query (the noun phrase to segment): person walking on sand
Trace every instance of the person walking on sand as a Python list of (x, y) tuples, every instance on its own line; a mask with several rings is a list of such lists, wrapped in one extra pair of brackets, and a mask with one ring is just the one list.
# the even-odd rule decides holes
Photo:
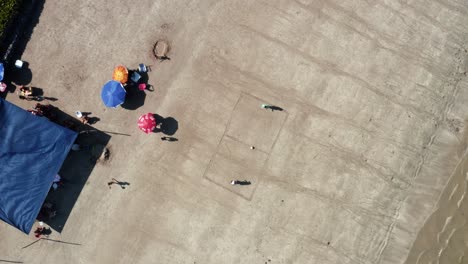
[(263, 104), (262, 103), (261, 108), (266, 109), (272, 109), (273, 106), (268, 104)]
[(268, 104), (263, 104), (262, 103), (261, 108), (266, 109), (268, 109), (272, 111), (272, 112), (276, 110), (278, 111), (282, 111), (284, 110), (280, 107)]

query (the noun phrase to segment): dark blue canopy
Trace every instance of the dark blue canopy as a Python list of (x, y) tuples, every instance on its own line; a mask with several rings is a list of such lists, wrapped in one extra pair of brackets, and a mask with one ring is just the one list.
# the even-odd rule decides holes
[(24, 110), (0, 98), (0, 219), (29, 234), (56, 175), (61, 167), (77, 136), (77, 133), (56, 124), (43, 117), (35, 116)]

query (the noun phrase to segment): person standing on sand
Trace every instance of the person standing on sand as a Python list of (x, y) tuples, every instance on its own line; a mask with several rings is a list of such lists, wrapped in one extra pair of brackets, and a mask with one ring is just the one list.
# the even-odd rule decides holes
[(35, 237), (38, 238), (40, 238), (41, 235), (43, 235), (45, 229), (44, 227), (44, 223), (40, 221), (39, 224), (39, 225), (34, 232), (35, 233)]
[(245, 181), (247, 180), (242, 181), (238, 180), (232, 180), (231, 183), (231, 185), (249, 185), (252, 183), (249, 181)]

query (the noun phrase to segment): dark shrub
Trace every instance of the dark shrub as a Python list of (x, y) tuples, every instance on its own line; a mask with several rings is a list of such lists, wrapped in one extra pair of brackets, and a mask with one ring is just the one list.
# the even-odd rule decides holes
[(22, 0), (0, 0), (0, 39), (2, 39), (5, 30), (8, 25), (17, 13)]

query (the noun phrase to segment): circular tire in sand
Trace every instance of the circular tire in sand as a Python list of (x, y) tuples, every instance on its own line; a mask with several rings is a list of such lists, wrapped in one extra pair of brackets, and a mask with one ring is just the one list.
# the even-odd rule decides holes
[(167, 57), (167, 55), (170, 49), (168, 42), (164, 40), (158, 40), (154, 45), (153, 51), (153, 55), (158, 59), (161, 59)]

